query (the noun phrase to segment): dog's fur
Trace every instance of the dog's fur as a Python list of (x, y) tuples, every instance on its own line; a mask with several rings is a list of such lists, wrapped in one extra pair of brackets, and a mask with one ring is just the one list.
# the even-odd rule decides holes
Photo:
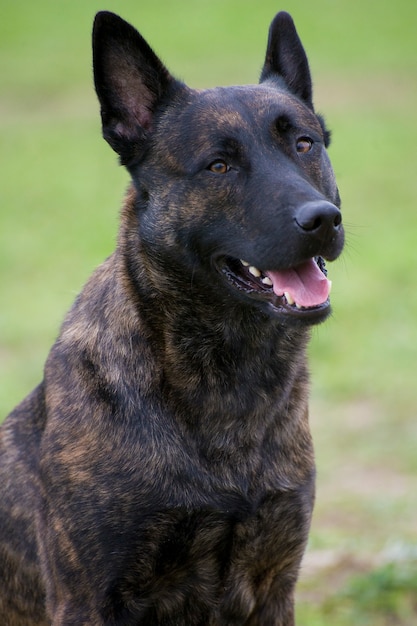
[(260, 85), (193, 91), (173, 78), (139, 34), (119, 17), (103, 11), (96, 18), (93, 38), (95, 83), (101, 106), (104, 135), (133, 177), (123, 210), (117, 250), (92, 276), (68, 314), (46, 364), (43, 382), (12, 412), (2, 427), (0, 454), (0, 619), (2, 626), (79, 625), (213, 626), (218, 625), (293, 626), (293, 592), (308, 532), (314, 497), (314, 461), (307, 414), (308, 377), (305, 354), (310, 325), (327, 317), (329, 302), (298, 309), (245, 269), (239, 258), (265, 272), (298, 268), (318, 257), (334, 260), (344, 246), (337, 188), (325, 148), (329, 138), (323, 122), (314, 112), (308, 62), (290, 16), (281, 12), (272, 23)]

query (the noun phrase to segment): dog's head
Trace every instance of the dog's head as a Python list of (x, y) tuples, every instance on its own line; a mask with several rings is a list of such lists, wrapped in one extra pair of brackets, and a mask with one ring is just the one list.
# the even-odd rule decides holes
[(240, 87), (220, 87), (203, 91), (192, 90), (174, 78), (135, 29), (113, 13), (101, 12), (96, 16), (93, 38), (95, 84), (101, 107), (104, 136), (130, 171), (137, 193), (135, 234), (151, 266), (170, 274), (164, 285), (177, 283), (205, 291), (210, 299), (215, 292), (217, 299), (230, 300), (230, 294), (245, 306), (257, 307), (281, 321), (302, 320), (309, 323), (320, 321), (328, 315), (330, 283), (327, 279), (324, 260), (334, 260), (341, 252), (344, 239), (338, 191), (326, 150), (330, 135), (313, 107), (311, 78), (307, 58), (290, 16), (280, 12), (271, 23), (266, 56), (259, 84)]

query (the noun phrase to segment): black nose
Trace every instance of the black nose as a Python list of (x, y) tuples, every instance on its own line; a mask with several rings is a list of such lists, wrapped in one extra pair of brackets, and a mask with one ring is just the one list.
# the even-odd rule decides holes
[(342, 222), (342, 216), (340, 211), (336, 206), (329, 202), (325, 201), (312, 201), (304, 204), (296, 210), (295, 220), (299, 227), (305, 231), (321, 239), (326, 239), (335, 235), (340, 230)]

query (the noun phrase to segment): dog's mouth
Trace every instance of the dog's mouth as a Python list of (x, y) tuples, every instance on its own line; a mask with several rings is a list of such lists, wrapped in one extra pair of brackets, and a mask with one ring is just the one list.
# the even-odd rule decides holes
[(264, 271), (245, 261), (223, 256), (216, 264), (218, 269), (233, 287), (249, 297), (267, 303), (272, 313), (299, 318), (303, 318), (312, 322), (324, 319), (330, 311), (330, 303), (329, 298), (331, 283), (327, 278), (327, 272), (323, 258), (319, 256), (310, 259), (290, 269)]

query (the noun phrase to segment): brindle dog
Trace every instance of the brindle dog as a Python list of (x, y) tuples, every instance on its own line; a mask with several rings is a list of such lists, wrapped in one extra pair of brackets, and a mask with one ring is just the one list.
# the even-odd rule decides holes
[(96, 16), (93, 38), (95, 85), (101, 107), (104, 136), (133, 177), (123, 210), (117, 249), (93, 275), (73, 305), (46, 362), (43, 382), (12, 412), (2, 427), (0, 489), (0, 617), (2, 626), (71, 625), (218, 626), (222, 625), (289, 626), (294, 625), (293, 593), (307, 538), (314, 498), (314, 457), (307, 416), (308, 376), (305, 356), (310, 326), (329, 316), (329, 286), (323, 259), (334, 260), (342, 250), (344, 238), (336, 183), (325, 148), (330, 135), (314, 110), (308, 61), (289, 14), (279, 13), (272, 23), (260, 84), (196, 91), (174, 79), (137, 31), (117, 16), (103, 11)]

